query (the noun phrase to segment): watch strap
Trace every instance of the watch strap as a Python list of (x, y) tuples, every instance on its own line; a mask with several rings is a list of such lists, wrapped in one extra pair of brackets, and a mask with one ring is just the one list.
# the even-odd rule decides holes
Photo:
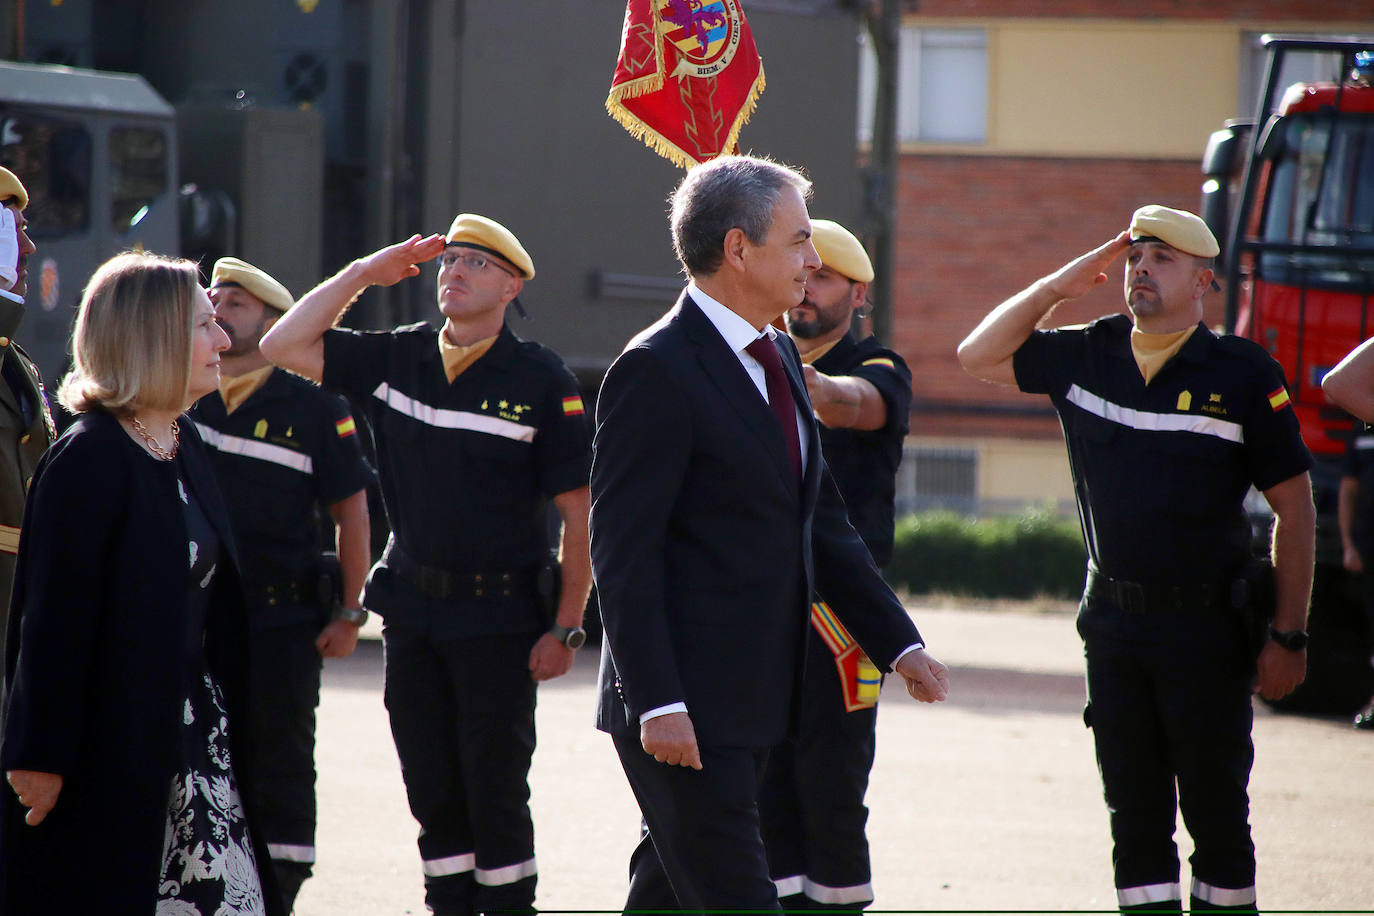
[(1287, 631), (1278, 630), (1271, 625), (1269, 632), (1269, 637), (1280, 646), (1291, 651), (1299, 651), (1306, 648), (1309, 642), (1309, 633), (1302, 629)]
[(335, 619), (341, 619), (349, 622), (361, 627), (367, 620), (370, 614), (366, 609), (359, 607), (354, 608), (344, 607), (338, 610), (335, 614)]

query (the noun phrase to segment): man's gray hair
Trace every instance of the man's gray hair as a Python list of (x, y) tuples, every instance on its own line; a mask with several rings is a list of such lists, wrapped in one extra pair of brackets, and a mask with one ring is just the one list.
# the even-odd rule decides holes
[(723, 260), (725, 235), (732, 229), (739, 228), (754, 245), (763, 244), (772, 225), (773, 209), (784, 187), (794, 186), (806, 200), (811, 196), (811, 182), (796, 170), (767, 159), (750, 156), (722, 156), (693, 167), (670, 197), (671, 211), (670, 221), (675, 253), (690, 276), (708, 276), (716, 272)]

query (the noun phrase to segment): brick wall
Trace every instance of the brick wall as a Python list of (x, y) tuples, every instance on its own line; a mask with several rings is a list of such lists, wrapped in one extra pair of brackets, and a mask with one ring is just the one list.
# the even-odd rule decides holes
[[(1107, 240), (1126, 225), (1134, 208), (1153, 202), (1197, 211), (1201, 177), (1198, 163), (1160, 160), (1064, 160), (1024, 157), (908, 155), (901, 161), (898, 204), (897, 273), (894, 279), (893, 343), (912, 366), (916, 401), (912, 433), (919, 435), (1058, 437), (1058, 421), (1035, 410), (1047, 408), (1049, 401), (971, 379), (958, 365), (954, 348), (990, 309), (1041, 276)], [(1055, 312), (1052, 325), (1079, 323), (1124, 309), (1119, 261), (1102, 287)], [(1219, 293), (1207, 295), (1207, 323), (1220, 324), (1222, 303)]]

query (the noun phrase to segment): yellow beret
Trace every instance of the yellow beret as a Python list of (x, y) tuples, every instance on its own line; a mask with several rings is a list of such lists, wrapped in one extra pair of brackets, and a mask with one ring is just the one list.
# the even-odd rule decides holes
[(291, 309), (295, 300), (287, 289), (278, 281), (263, 271), (237, 258), (227, 257), (217, 260), (212, 271), (211, 288), (227, 285), (238, 285), (259, 299), (267, 306), (285, 313)]
[(532, 259), (515, 236), (501, 224), (480, 215), (465, 213), (455, 217), (446, 236), (446, 243), (476, 248), (499, 256), (517, 268), (525, 279), (531, 279), (536, 275)]
[(871, 282), (874, 277), (874, 271), (869, 258), (859, 240), (841, 225), (831, 220), (813, 219), (811, 239), (824, 266), (853, 280), (863, 282)]
[(28, 194), (22, 183), (16, 175), (8, 169), (0, 167), (0, 201), (6, 200), (12, 197), (18, 199), (19, 210), (26, 210), (29, 200)]
[(1130, 238), (1132, 242), (1145, 238), (1154, 238), (1182, 252), (1199, 257), (1208, 258), (1217, 256), (1220, 249), (1214, 235), (1201, 218), (1189, 212), (1156, 205), (1148, 205), (1135, 211), (1130, 224)]

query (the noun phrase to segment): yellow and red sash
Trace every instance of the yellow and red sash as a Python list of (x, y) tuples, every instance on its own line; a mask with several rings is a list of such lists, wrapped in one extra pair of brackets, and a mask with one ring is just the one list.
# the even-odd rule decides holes
[(878, 700), (882, 679), (881, 673), (859, 646), (826, 603), (818, 600), (812, 604), (811, 623), (834, 655), (839, 675), (846, 713), (874, 707)]

